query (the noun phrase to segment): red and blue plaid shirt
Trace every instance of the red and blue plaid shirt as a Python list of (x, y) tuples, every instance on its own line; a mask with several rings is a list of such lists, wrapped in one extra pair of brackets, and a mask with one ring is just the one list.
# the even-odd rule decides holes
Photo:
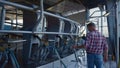
[(109, 48), (108, 47), (108, 46), (106, 38), (100, 33), (97, 31), (91, 31), (93, 32), (89, 32), (86, 37), (87, 37), (85, 44), (86, 46), (87, 53), (101, 54), (103, 54), (103, 51)]

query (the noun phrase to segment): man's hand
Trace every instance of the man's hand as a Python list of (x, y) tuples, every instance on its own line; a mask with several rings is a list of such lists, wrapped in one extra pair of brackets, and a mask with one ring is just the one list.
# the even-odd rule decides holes
[(105, 63), (106, 62), (108, 61), (108, 49), (104, 50), (103, 56), (104, 55), (103, 57), (105, 58), (103, 58)]
[(72, 46), (72, 48), (77, 49), (78, 47), (79, 46), (76, 45)]
[(104, 54), (104, 62), (107, 62), (108, 60), (108, 55), (106, 54)]

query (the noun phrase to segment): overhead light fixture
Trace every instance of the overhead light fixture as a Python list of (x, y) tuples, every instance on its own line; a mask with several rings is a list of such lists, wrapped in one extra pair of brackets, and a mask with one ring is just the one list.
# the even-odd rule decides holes
[(111, 12), (107, 12), (103, 15), (106, 17), (111, 14), (109, 13)]

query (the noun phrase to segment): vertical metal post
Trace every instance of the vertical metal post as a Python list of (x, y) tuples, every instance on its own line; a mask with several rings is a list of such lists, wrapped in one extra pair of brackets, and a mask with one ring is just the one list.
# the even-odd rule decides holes
[(61, 19), (59, 19), (60, 23), (60, 24), (59, 32), (61, 32), (59, 33), (64, 32), (64, 21)]
[(5, 18), (6, 8), (5, 10), (4, 6), (2, 6), (0, 18), (0, 29), (4, 29)]
[[(31, 58), (32, 48), (32, 42), (30, 42), (30, 47), (28, 56), (29, 60)], [(30, 37), (32, 38), (28, 41), (33, 41), (33, 36)]]
[(46, 28), (45, 28), (47, 25), (46, 17), (44, 17), (43, 21), (43, 25), (42, 29), (43, 27), (43, 32), (46, 32)]
[(119, 45), (120, 41), (119, 43), (120, 33), (120, 22), (119, 17), (120, 19), (120, 12), (119, 14), (120, 10), (120, 1), (118, 2), (117, 3), (117, 8), (116, 12), (117, 18), (117, 52), (116, 50), (117, 54), (117, 68), (119, 68)]
[[(89, 9), (86, 9), (86, 22), (90, 21), (89, 20), (89, 16), (90, 14)], [(86, 34), (88, 33), (87, 24), (85, 24)]]
[(17, 15), (18, 10), (16, 8), (16, 30), (18, 30), (18, 13)]
[(102, 13), (103, 11), (101, 9), (101, 34), (103, 34), (103, 20)]
[(80, 27), (76, 26), (76, 34), (80, 33), (79, 32), (79, 28)]
[[(45, 0), (40, 0), (40, 5), (41, 15), (41, 19), (40, 23), (43, 24), (44, 22), (43, 23), (44, 15), (44, 10), (43, 1)], [(42, 30), (43, 32), (43, 28), (44, 28), (42, 24)]]
[[(115, 12), (116, 14), (115, 6), (112, 6), (116, 3), (112, 0), (108, 1), (106, 3), (106, 8), (107, 10), (112, 9), (110, 14), (111, 15), (107, 16), (108, 24), (109, 38), (109, 44), (110, 42), (109, 46), (109, 50), (110, 48), (109, 53), (116, 57), (117, 49), (116, 50), (117, 46), (117, 38), (116, 33), (117, 35), (116, 25), (117, 27), (116, 18), (118, 18), (112, 15), (116, 15)], [(111, 8), (112, 7), (114, 8)]]
[(74, 28), (74, 24), (73, 23), (69, 23), (71, 24), (71, 28), (70, 32), (73, 33)]
[[(41, 31), (45, 30), (43, 29), (44, 27), (43, 23), (44, 25), (44, 11), (43, 0), (40, 0), (40, 8), (37, 13), (36, 11), (37, 16), (38, 14), (37, 18), (38, 16), (37, 23), (33, 29), (33, 31), (39, 31), (37, 30)], [(40, 12), (40, 13), (39, 14), (39, 12)]]
[[(33, 31), (39, 31), (40, 30), (42, 32), (44, 29), (43, 30), (44, 26), (44, 21), (43, 23), (44, 16), (44, 12), (43, 14), (44, 9), (43, 4), (43, 0), (40, 0), (40, 11), (41, 11), (39, 15), (38, 13), (38, 18), (37, 23), (33, 29)], [(32, 42), (31, 42), (29, 51), (28, 58), (32, 57), (31, 56), (32, 50)], [(30, 41), (32, 41), (33, 37), (32, 36)], [(39, 16), (40, 16), (40, 17), (39, 18)], [(41, 29), (39, 29), (39, 28), (40, 28)], [(40, 36), (41, 36), (41, 35), (40, 34)]]
[(59, 32), (63, 32), (61, 31), (62, 29), (62, 20), (58, 20), (60, 21)]
[(11, 19), (11, 30), (13, 30), (13, 19)]
[(98, 28), (98, 32), (99, 30), (99, 18), (97, 22)]

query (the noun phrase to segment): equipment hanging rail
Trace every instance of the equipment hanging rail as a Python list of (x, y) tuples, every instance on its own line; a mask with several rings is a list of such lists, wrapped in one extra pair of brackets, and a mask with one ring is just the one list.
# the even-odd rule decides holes
[(71, 33), (66, 33), (54, 32), (38, 32), (26, 31), (19, 31), (7, 30), (0, 30), (0, 33), (14, 33), (27, 34), (53, 34), (66, 35), (77, 35), (79, 34)]

